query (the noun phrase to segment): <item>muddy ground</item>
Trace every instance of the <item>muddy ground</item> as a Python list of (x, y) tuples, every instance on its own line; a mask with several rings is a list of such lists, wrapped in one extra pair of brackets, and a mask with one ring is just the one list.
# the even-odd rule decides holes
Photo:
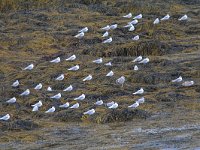
[[(0, 105), (1, 114), (11, 113), (11, 119), (7, 122), (0, 122), (0, 149), (162, 149), (166, 148), (177, 149), (200, 149), (199, 139), (200, 119), (200, 44), (200, 1), (196, 0), (187, 1), (183, 0), (167, 1), (163, 0), (125, 1), (121, 0), (115, 1), (84, 0), (66, 1), (60, 0), (56, 1), (44, 0), (35, 1), (11, 0), (1, 0), (0, 5)], [(73, 98), (83, 93), (86, 93), (86, 100), (80, 102), (81, 106), (78, 110), (58, 109), (52, 114), (46, 114), (43, 112), (53, 105), (57, 107), (67, 101), (74, 104)], [(133, 33), (122, 27), (130, 20), (120, 17), (130, 12), (135, 15), (143, 12), (143, 18), (136, 27)], [(109, 33), (113, 38), (113, 43), (106, 45), (102, 44), (103, 41), (101, 27), (118, 22), (119, 28)], [(136, 109), (126, 109), (140, 96), (133, 96), (132, 93), (140, 88), (144, 88), (146, 101)], [(119, 103), (119, 108), (115, 110), (110, 110), (103, 106), (97, 107), (93, 105), (97, 99), (101, 99), (105, 102), (115, 101)], [(150, 58), (150, 63), (143, 65), (139, 65), (139, 71), (135, 72), (132, 60), (139, 55)], [(181, 75), (184, 80), (194, 80), (194, 86), (184, 87), (179, 84), (172, 84), (171, 80)], [(79, 29), (86, 26), (90, 29), (82, 40), (73, 38)], [(31, 105), (38, 101), (42, 100), (44, 105), (39, 112), (31, 113)], [(152, 23), (155, 18), (165, 16), (168, 12), (172, 18), (155, 26)], [(113, 67), (93, 64), (92, 60), (99, 58), (103, 57), (104, 62), (112, 61)], [(123, 88), (116, 84), (115, 80), (123, 75), (127, 78)], [(67, 71), (67, 68), (77, 64), (82, 68), (76, 73)], [(84, 116), (83, 112), (94, 107), (97, 113), (92, 116)], [(31, 95), (23, 98), (18, 95), (27, 88), (31, 88)], [(61, 100), (56, 101), (49, 98), (49, 97), (60, 92), (64, 95)], [(77, 60), (73, 62), (67, 62), (63, 60), (73, 54), (77, 54)], [(31, 71), (22, 71), (22, 68), (31, 63), (37, 66)], [(69, 84), (74, 84), (75, 90), (69, 93), (62, 92)], [(8, 104), (4, 102), (13, 96), (17, 97), (17, 103), (13, 105)], [(93, 80), (85, 84), (81, 80), (89, 74), (93, 74)], [(58, 82), (53, 79), (62, 73), (66, 74), (64, 81)], [(50, 64), (49, 61), (59, 56), (63, 61), (58, 64)], [(20, 80), (21, 86), (15, 89), (10, 86), (16, 79)], [(44, 88), (38, 92), (33, 89), (39, 82), (43, 82)], [(106, 73), (112, 70), (116, 73), (112, 80), (105, 77)], [(176, 20), (186, 13), (189, 17), (188, 21), (180, 22)], [(140, 40), (136, 42), (129, 39), (138, 34), (140, 35)], [(45, 90), (50, 85), (54, 90), (51, 94)]]

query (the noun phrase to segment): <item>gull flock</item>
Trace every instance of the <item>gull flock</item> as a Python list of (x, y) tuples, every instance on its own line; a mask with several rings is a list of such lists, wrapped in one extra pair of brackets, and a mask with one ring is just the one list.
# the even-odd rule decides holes
[[(129, 21), (126, 25), (122, 26), (125, 28), (129, 28), (128, 31), (133, 32), (136, 28), (136, 26), (143, 17), (142, 13), (137, 15), (133, 17), (132, 14), (133, 13), (130, 13), (121, 17), (130, 19), (130, 18), (134, 17), (133, 20)], [(84, 93), (72, 99), (77, 102), (71, 106), (69, 102), (60, 105), (59, 108), (60, 108), (67, 109), (65, 108), (73, 109), (77, 109), (81, 106), (79, 102), (80, 101), (84, 101), (84, 100), (87, 96), (88, 95)], [(133, 95), (137, 95), (142, 96), (141, 98), (137, 99), (134, 103), (128, 106), (128, 108), (133, 109), (137, 108), (138, 107), (145, 102), (145, 98), (142, 95), (146, 92), (145, 91), (142, 87), (138, 90), (133, 92)], [(113, 101), (106, 103), (103, 102), (103, 100), (97, 100), (94, 104), (94, 106), (99, 106), (104, 105), (109, 109), (116, 109), (120, 106), (119, 105), (118, 103)], [(138, 71), (139, 69), (138, 65), (140, 64), (144, 64), (144, 65), (150, 62), (150, 61), (149, 57), (143, 58), (143, 56), (138, 56), (131, 62), (135, 63), (139, 63), (134, 65), (134, 71)], [(104, 32), (102, 36), (104, 38), (108, 37), (110, 34), (109, 35), (109, 30), (114, 30), (118, 28), (118, 24), (114, 24), (110, 25), (106, 25), (106, 26), (101, 28)], [(174, 83), (182, 83), (182, 86), (188, 87), (193, 85), (195, 81), (184, 81), (183, 83), (183, 79), (180, 75), (178, 78), (172, 80), (171, 82)], [(32, 112), (38, 112), (43, 105), (43, 104), (42, 100), (40, 100), (34, 104), (31, 105), (32, 108)], [(79, 39), (83, 38), (88, 31), (89, 31), (88, 27), (84, 27), (83, 29), (79, 30), (77, 35), (73, 36)], [(163, 17), (159, 19), (158, 17), (154, 20), (151, 22), (155, 25), (159, 24), (161, 21), (165, 21), (169, 20), (171, 16), (168, 14)], [(123, 87), (126, 80), (125, 76), (121, 76), (116, 80), (116, 84), (117, 84)], [(95, 114), (96, 110), (94, 108), (90, 109), (83, 112), (83, 115), (91, 115)], [(11, 118), (10, 114), (3, 114), (5, 115), (0, 115), (0, 121), (6, 121), (10, 119)], [(79, 70), (81, 68), (78, 64), (67, 69), (69, 71), (75, 72)], [(20, 94), (19, 95), (20, 97), (29, 96), (31, 93), (30, 89), (27, 89)], [(17, 96), (6, 100), (6, 103), (11, 104), (11, 105), (17, 102)], [(50, 99), (58, 100), (62, 98), (62, 93), (58, 93), (50, 97)], [(22, 69), (24, 71), (30, 71), (34, 69), (35, 65), (31, 63), (31, 64), (27, 66)], [(82, 82), (87, 82), (92, 81), (93, 77), (90, 73), (89, 75), (82, 79)], [(43, 87), (43, 83), (38, 83), (33, 89), (39, 92)], [(69, 57), (64, 60), (66, 61), (75, 61), (78, 57), (74, 54)], [(45, 113), (51, 113), (55, 112), (57, 108), (55, 106), (51, 106), (49, 109), (44, 112)], [(64, 89), (63, 88), (63, 92), (69, 92), (74, 90), (73, 85), (70, 85)], [(51, 63), (57, 64), (61, 62), (60, 56), (48, 62)], [(17, 80), (10, 85), (14, 88), (21, 86), (20, 82), (21, 81)], [(98, 58), (98, 59), (91, 61), (94, 63), (98, 65), (103, 63), (103, 58)], [(110, 37), (102, 41), (103, 44), (107, 44), (112, 42), (114, 38)], [(55, 78), (56, 81), (60, 81), (64, 80), (65, 76), (64, 74), (61, 74)], [(116, 74), (111, 70), (104, 76), (110, 78)], [(184, 21), (188, 20), (188, 15), (184, 15), (177, 20), (179, 21)], [(140, 35), (136, 35), (132, 37), (132, 41), (136, 41), (140, 40)], [(112, 62), (107, 62), (103, 65), (112, 67)], [(52, 89), (50, 85), (46, 90), (46, 91), (50, 92), (54, 90)]]

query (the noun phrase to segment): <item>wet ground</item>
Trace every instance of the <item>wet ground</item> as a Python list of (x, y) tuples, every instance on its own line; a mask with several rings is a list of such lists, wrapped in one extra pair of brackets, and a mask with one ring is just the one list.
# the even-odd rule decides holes
[[(200, 135), (199, 109), (191, 111), (183, 106), (189, 102), (183, 101), (185, 102), (167, 103), (163, 104), (159, 113), (153, 115), (149, 118), (145, 120), (143, 119), (134, 119), (131, 121), (125, 122), (121, 122), (105, 124), (77, 123), (59, 123), (51, 122), (52, 126), (53, 127), (49, 128), (42, 129), (38, 132), (41, 132), (39, 139), (33, 142), (24, 142), (17, 139), (16, 140), (0, 144), (1, 149), (86, 149), (90, 150), (103, 149), (151, 149), (168, 149), (172, 150), (187, 149), (200, 149), (200, 145), (199, 141)], [(35, 131), (25, 131), (29, 134), (35, 134)]]

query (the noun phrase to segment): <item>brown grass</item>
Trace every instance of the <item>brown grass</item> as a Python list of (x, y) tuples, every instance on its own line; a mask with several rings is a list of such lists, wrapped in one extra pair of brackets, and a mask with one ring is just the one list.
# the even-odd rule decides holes
[[(43, 118), (45, 122), (51, 121), (68, 122), (72, 120), (77, 121), (103, 123), (132, 120), (134, 118), (147, 118), (153, 113), (159, 112), (162, 108), (157, 108), (157, 104), (183, 100), (191, 100), (198, 97), (199, 85), (192, 87), (188, 91), (178, 85), (171, 84), (170, 81), (180, 75), (189, 80), (195, 79), (197, 84), (200, 76), (199, 65), (199, 59), (198, 16), (193, 13), (190, 14), (194, 22), (179, 23), (176, 19), (188, 9), (192, 11), (194, 6), (189, 6), (173, 2), (155, 1), (158, 3), (146, 3), (149, 1), (117, 1), (104, 1), (96, 0), (72, 1), (52, 0), (0, 0), (0, 4), (1, 20), (0, 24), (2, 32), (0, 38), (0, 100), (1, 114), (8, 113), (12, 108), (11, 115), (12, 122), (23, 118), (30, 119), (37, 123), (38, 118)], [(82, 102), (80, 109), (72, 111), (59, 109), (54, 115), (45, 115), (43, 112), (53, 105), (57, 106), (67, 101), (74, 103), (73, 98), (85, 92), (87, 96), (86, 101)], [(134, 15), (140, 13), (144, 13), (144, 18), (136, 27), (136, 32), (129, 32), (122, 27), (128, 20), (119, 17), (131, 11)], [(92, 104), (99, 98), (103, 99), (105, 103), (112, 101), (117, 101), (120, 105), (118, 110), (109, 110), (102, 106), (96, 108), (97, 113), (93, 116), (85, 116), (82, 113), (90, 108), (96, 107)], [(102, 45), (102, 32), (99, 28), (115, 22), (119, 24), (120, 28), (110, 33), (114, 40), (112, 44)], [(139, 109), (133, 110), (127, 110), (127, 106), (133, 103), (140, 96), (134, 96), (131, 94), (142, 86), (146, 91), (145, 96), (147, 100)], [(40, 138), (39, 134), (28, 135), (27, 133), (14, 133), (11, 135), (3, 135), (0, 139), (2, 142), (19, 139), (25, 141), (34, 141)], [(146, 65), (139, 65), (140, 71), (134, 73), (132, 59), (139, 55), (151, 58), (151, 63)], [(26, 98), (16, 96), (19, 106), (5, 104), (5, 100), (22, 92), (22, 91), (30, 87), (32, 95)], [(59, 101), (54, 101), (48, 98), (57, 92), (62, 92), (63, 88), (74, 82), (76, 90), (69, 93), (63, 93), (63, 98)], [(59, 64), (49, 64), (50, 60), (59, 56), (63, 59), (75, 53), (78, 57), (78, 61), (70, 62), (63, 61)], [(152, 25), (153, 20), (158, 17), (164, 16), (169, 11), (173, 19), (155, 26)], [(90, 30), (82, 40), (78, 40), (73, 37), (79, 29), (88, 25)], [(115, 66), (107, 68), (103, 65), (92, 64), (92, 60), (96, 59), (102, 56), (105, 62), (112, 61)], [(43, 100), (44, 104), (39, 113), (31, 113), (31, 105), (39, 100)], [(126, 76), (126, 82), (123, 88), (115, 84), (115, 80), (122, 75)], [(20, 71), (22, 68), (33, 62), (37, 67), (31, 72)], [(81, 71), (73, 72), (68, 72), (67, 68), (77, 64), (81, 64)], [(85, 84), (82, 83), (82, 79), (89, 74), (93, 74), (94, 80)], [(41, 92), (34, 91), (33, 88), (39, 82), (43, 82), (44, 88)], [(13, 89), (10, 85), (18, 78), (22, 85), (17, 89)], [(62, 73), (65, 73), (65, 78), (63, 82), (55, 82), (55, 77)], [(116, 73), (112, 80), (104, 77), (111, 69)], [(199, 105), (183, 103), (187, 109), (198, 109)], [(134, 42), (130, 40), (133, 36), (138, 34), (142, 37), (140, 41)], [(50, 85), (57, 91), (47, 94), (45, 90)], [(170, 92), (179, 88), (178, 95)], [(49, 127), (48, 123), (40, 127)], [(11, 126), (8, 130), (12, 130), (15, 127)], [(190, 27), (190, 33), (187, 32)]]

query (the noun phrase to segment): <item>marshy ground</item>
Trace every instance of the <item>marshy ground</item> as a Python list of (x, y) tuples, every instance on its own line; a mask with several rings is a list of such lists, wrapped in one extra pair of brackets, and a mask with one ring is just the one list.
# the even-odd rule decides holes
[[(0, 0), (0, 106), (1, 114), (11, 113), (11, 119), (7, 122), (0, 122), (0, 149), (119, 149), (160, 149), (165, 148), (192, 149), (200, 147), (199, 141), (200, 117), (200, 20), (200, 2), (196, 0), (187, 1), (183, 0), (168, 1), (160, 0), (129, 1), (117, 0), (106, 1), (92, 0), (59, 1), (41, 0), (36, 2), (31, 0), (26, 1), (20, 0)], [(57, 106), (67, 101), (74, 103), (73, 98), (83, 93), (87, 95), (86, 99), (78, 110), (58, 109), (52, 114), (43, 114), (52, 105)], [(101, 99), (105, 102), (115, 101), (119, 103), (119, 108), (113, 111), (103, 107), (96, 107), (97, 113), (92, 116), (83, 116), (83, 112), (94, 107), (94, 103), (97, 99)], [(133, 33), (122, 27), (130, 20), (120, 17), (130, 12), (136, 15), (142, 13), (144, 17), (136, 27)], [(112, 23), (119, 23), (119, 28), (109, 33), (113, 38), (113, 43), (106, 45), (102, 44), (102, 32), (100, 28)], [(134, 110), (126, 108), (131, 104), (140, 96), (133, 96), (132, 93), (141, 87), (145, 89), (146, 102)], [(134, 64), (131, 60), (140, 55), (150, 57), (150, 63), (146, 65), (138, 65), (140, 69), (138, 72), (133, 71)], [(76, 90), (69, 93), (63, 93), (63, 98), (58, 101), (52, 100), (48, 97), (56, 94), (73, 82)], [(188, 87), (183, 87), (179, 84), (173, 84), (169, 81), (181, 75), (186, 80), (194, 80), (194, 86)], [(63, 61), (58, 64), (50, 64), (49, 61), (59, 56), (63, 60), (74, 53), (79, 58), (74, 62)], [(73, 38), (79, 29), (86, 26), (90, 29), (82, 40)], [(31, 105), (38, 101), (42, 100), (44, 105), (39, 112), (31, 113)], [(152, 23), (155, 18), (165, 16), (168, 12), (172, 18), (155, 26)], [(112, 61), (113, 67), (93, 64), (92, 60), (103, 57), (104, 62)], [(123, 88), (115, 84), (115, 80), (123, 75), (127, 78)], [(32, 72), (25, 72), (20, 69), (33, 62), (36, 66)], [(16, 96), (29, 87), (31, 90), (31, 95), (25, 98)], [(67, 68), (77, 64), (81, 65), (81, 69), (75, 73), (67, 71)], [(18, 78), (23, 85), (14, 90), (10, 85)], [(81, 80), (89, 74), (93, 74), (94, 80), (85, 84)], [(17, 103), (13, 105), (6, 104), (5, 101), (13, 96), (17, 97)], [(44, 86), (43, 91), (37, 92), (33, 89), (40, 81)], [(61, 73), (66, 74), (63, 82), (55, 82), (55, 78)], [(186, 13), (190, 19), (184, 23), (176, 20)], [(104, 76), (112, 69), (116, 73), (112, 80)], [(140, 34), (140, 40), (136, 42), (130, 40), (133, 36)], [(46, 93), (46, 88), (51, 85), (55, 91), (51, 93)]]

